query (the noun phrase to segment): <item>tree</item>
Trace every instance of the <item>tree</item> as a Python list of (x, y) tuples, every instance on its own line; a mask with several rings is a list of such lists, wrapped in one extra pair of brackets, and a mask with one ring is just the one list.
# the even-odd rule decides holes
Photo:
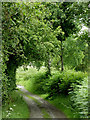
[(64, 68), (63, 67), (63, 55), (64, 57), (63, 50), (64, 50), (63, 41), (65, 41), (67, 38), (68, 37), (71, 35), (79, 32), (81, 26), (83, 26), (80, 24), (85, 24), (87, 25), (88, 16), (87, 12), (88, 14), (88, 9), (87, 7), (88, 3), (84, 3), (84, 4), (80, 2), (78, 3), (74, 3), (70, 2), (72, 3), (62, 2), (64, 3), (45, 3), (45, 4), (49, 10), (47, 11), (50, 11), (46, 13), (51, 13), (46, 16), (45, 20), (49, 21), (49, 23), (52, 27), (53, 30), (56, 30), (60, 25), (61, 31), (62, 29), (62, 33), (60, 32), (59, 34), (58, 32), (57, 38), (61, 43), (60, 50), (61, 48), (59, 55), (60, 53), (61, 63), (61, 70), (62, 72)]
[(74, 9), (73, 7), (73, 3), (45, 3), (46, 7), (48, 7), (49, 15), (46, 16), (45, 21), (46, 19), (48, 23), (49, 20), (49, 23), (51, 26), (53, 30), (55, 30), (59, 27), (60, 27), (59, 30), (61, 27), (62, 33), (61, 32), (57, 34), (57, 38), (60, 42), (61, 40), (61, 48), (60, 46), (61, 52), (58, 54), (60, 54), (61, 60), (61, 70), (62, 72), (64, 68), (63, 67), (63, 42), (66, 38), (67, 37), (78, 29), (75, 28), (77, 28), (76, 26), (77, 24), (72, 21), (74, 21), (73, 16), (72, 10)]
[[(40, 10), (42, 7), (42, 6), (39, 8), (40, 3), (29, 4), (11, 3), (3, 3), (3, 22), (2, 20), (3, 28), (3, 32), (2, 30), (3, 38), (2, 36), (3, 42), (3, 77), (3, 91), (9, 91), (8, 93), (10, 94), (10, 90), (11, 91), (15, 89), (16, 85), (16, 78), (15, 80), (16, 69), (20, 66), (25, 63), (25, 64), (28, 63), (32, 62), (37, 64), (35, 65), (39, 67), (42, 63), (42, 61), (45, 61), (48, 55), (45, 52), (52, 49), (52, 44), (46, 44), (55, 38), (53, 33), (51, 29), (48, 25), (43, 22), (43, 18), (42, 11), (37, 11), (38, 7)], [(6, 94), (7, 92), (2, 92)], [(34, 10), (32, 9), (35, 8)], [(42, 14), (42, 18), (41, 16)], [(38, 14), (35, 14), (36, 13)]]

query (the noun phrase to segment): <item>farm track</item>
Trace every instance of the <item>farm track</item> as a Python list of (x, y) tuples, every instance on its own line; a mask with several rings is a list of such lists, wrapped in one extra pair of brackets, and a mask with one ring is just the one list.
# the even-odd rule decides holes
[(63, 113), (52, 105), (40, 97), (31, 93), (24, 88), (24, 86), (18, 85), (17, 86), (20, 90), (22, 93), (22, 95), (27, 104), (30, 111), (30, 118), (44, 118), (43, 120), (45, 119), (44, 117), (44, 113), (41, 111), (43, 110), (48, 114), (48, 118), (52, 118), (50, 120), (52, 119), (53, 120), (53, 118), (56, 120), (68, 120), (64, 114), (65, 113)]

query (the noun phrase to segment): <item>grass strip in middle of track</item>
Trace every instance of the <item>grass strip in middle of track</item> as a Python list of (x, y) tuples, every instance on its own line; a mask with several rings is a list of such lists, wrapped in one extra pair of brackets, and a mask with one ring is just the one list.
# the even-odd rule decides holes
[(51, 117), (47, 112), (45, 108), (42, 108), (41, 104), (38, 100), (33, 97), (29, 96), (31, 95), (26, 95), (26, 94), (19, 90), (19, 93), (22, 94), (31, 99), (36, 103), (37, 103), (37, 104), (40, 109), (42, 113), (44, 118), (51, 118)]

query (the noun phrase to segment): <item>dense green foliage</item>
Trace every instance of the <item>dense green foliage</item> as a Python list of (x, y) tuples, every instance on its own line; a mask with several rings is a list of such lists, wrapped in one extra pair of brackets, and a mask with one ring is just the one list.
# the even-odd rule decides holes
[[(49, 93), (51, 98), (53, 95), (57, 95), (62, 93), (67, 95), (69, 91), (69, 90), (71, 87), (72, 83), (77, 84), (79, 84), (79, 82), (83, 81), (84, 77), (85, 77), (88, 75), (84, 73), (79, 71), (80, 72), (77, 72), (73, 70), (74, 71), (70, 70), (67, 70), (62, 73), (61, 71), (61, 73), (58, 71), (54, 72), (56, 71), (52, 69), (52, 71), (51, 76), (47, 76), (45, 68), (41, 68), (39, 72), (34, 68), (32, 69), (33, 68), (28, 68), (30, 69), (24, 72), (23, 69), (24, 68), (19, 68), (17, 72), (17, 84), (27, 85), (29, 90), (30, 92), (30, 90), (35, 93)], [(35, 86), (34, 90), (33, 87), (33, 86)]]
[[(65, 53), (64, 60), (64, 64), (72, 68), (76, 68), (74, 69), (83, 71), (87, 70), (88, 58), (88, 42), (84, 42), (87, 41), (88, 41), (88, 32), (86, 29), (84, 32), (79, 35), (79, 37), (72, 36), (68, 37), (66, 41), (64, 43), (64, 55)], [(84, 38), (82, 37), (85, 36)]]
[(69, 91), (69, 90), (71, 87), (72, 83), (74, 83), (74, 85), (79, 84), (79, 82), (81, 82), (85, 76), (85, 74), (80, 72), (70, 71), (71, 70), (67, 71), (63, 71), (65, 72), (58, 74), (60, 73), (56, 73), (51, 76), (53, 77), (51, 77), (47, 80), (46, 81), (45, 89), (48, 91), (51, 97), (59, 94), (66, 94), (67, 95)]
[[(43, 62), (45, 62), (45, 66), (47, 66), (49, 75), (50, 73), (50, 63), (53, 58), (56, 57), (60, 60), (56, 62), (62, 61), (61, 62), (61, 70), (63, 70), (63, 45), (63, 41), (65, 41), (67, 37), (74, 33), (74, 34), (78, 32), (80, 28), (80, 24), (82, 25), (82, 23), (85, 24), (84, 21), (86, 18), (84, 14), (87, 14), (87, 10), (85, 6), (88, 4), (86, 2), (84, 5), (81, 3), (30, 3), (3, 3), (2, 12), (2, 26), (3, 30), (2, 32), (3, 46), (2, 45), (3, 52), (3, 71), (4, 75), (3, 86), (3, 90), (9, 91), (13, 89), (15, 89), (15, 76), (17, 67), (25, 63), (29, 63), (31, 62), (38, 67), (42, 65)], [(85, 57), (80, 55), (79, 57), (82, 59)], [(83, 13), (84, 18), (82, 21), (82, 16), (81, 15)], [(81, 50), (79, 54), (83, 54)], [(84, 10), (80, 8), (85, 8)], [(80, 20), (81, 24), (79, 22), (79, 18)], [(77, 58), (77, 56), (74, 57)]]
[[(69, 69), (74, 69), (78, 71), (83, 71), (85, 72), (87, 70), (88, 58), (88, 49), (89, 45), (88, 34), (87, 30), (81, 30), (83, 27), (88, 25), (88, 19), (87, 21), (88, 15), (88, 6), (87, 8), (88, 3), (76, 2), (62, 2), (52, 3), (46, 2), (38, 3), (40, 2), (35, 3), (31, 3), (27, 2), (28, 3), (21, 2), (23, 3), (17, 3), (3, 2), (2, 5), (2, 55), (3, 59), (2, 72), (2, 93), (3, 103), (8, 103), (8, 101), (11, 101), (11, 97), (12, 91), (16, 89), (16, 72), (17, 68), (23, 65), (25, 69), (27, 65), (35, 66), (39, 70), (41, 66), (45, 66), (47, 70), (41, 72), (43, 73), (39, 73), (35, 69), (36, 74), (33, 73), (33, 77), (32, 78), (32, 73), (20, 79), (20, 82), (18, 79), (18, 83), (28, 86), (28, 89), (32, 89), (32, 92), (43, 93), (47, 92), (48, 93), (50, 98), (56, 95), (61, 94), (66, 94), (66, 96), (71, 88), (72, 83), (74, 83), (74, 85), (79, 85), (86, 75), (86, 74), (82, 72), (77, 72), (73, 70), (65, 70), (66, 68)], [(52, 67), (57, 72), (53, 73), (52, 74)], [(25, 79), (21, 83), (21, 79)], [(35, 89), (33, 89), (34, 84), (35, 85)], [(70, 91), (73, 91), (73, 87), (72, 90)]]

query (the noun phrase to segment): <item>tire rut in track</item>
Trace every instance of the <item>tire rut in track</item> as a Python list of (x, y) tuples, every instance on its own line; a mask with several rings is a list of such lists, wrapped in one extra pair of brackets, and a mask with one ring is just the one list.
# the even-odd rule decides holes
[[(27, 103), (30, 110), (30, 118), (43, 118), (43, 115), (41, 111), (43, 110), (41, 109), (45, 109), (48, 114), (49, 114), (51, 118), (58, 118), (56, 119), (54, 120), (59, 120), (57, 119), (62, 118), (62, 120), (64, 120), (65, 117), (65, 120), (68, 120), (64, 114), (59, 110), (57, 109), (49, 103), (40, 97), (31, 93), (24, 88), (24, 86), (17, 85), (17, 87), (25, 94), (23, 96), (26, 102)], [(27, 98), (27, 95), (37, 100), (40, 104), (40, 106), (38, 106), (36, 102), (32, 99), (31, 100), (28, 96)]]

